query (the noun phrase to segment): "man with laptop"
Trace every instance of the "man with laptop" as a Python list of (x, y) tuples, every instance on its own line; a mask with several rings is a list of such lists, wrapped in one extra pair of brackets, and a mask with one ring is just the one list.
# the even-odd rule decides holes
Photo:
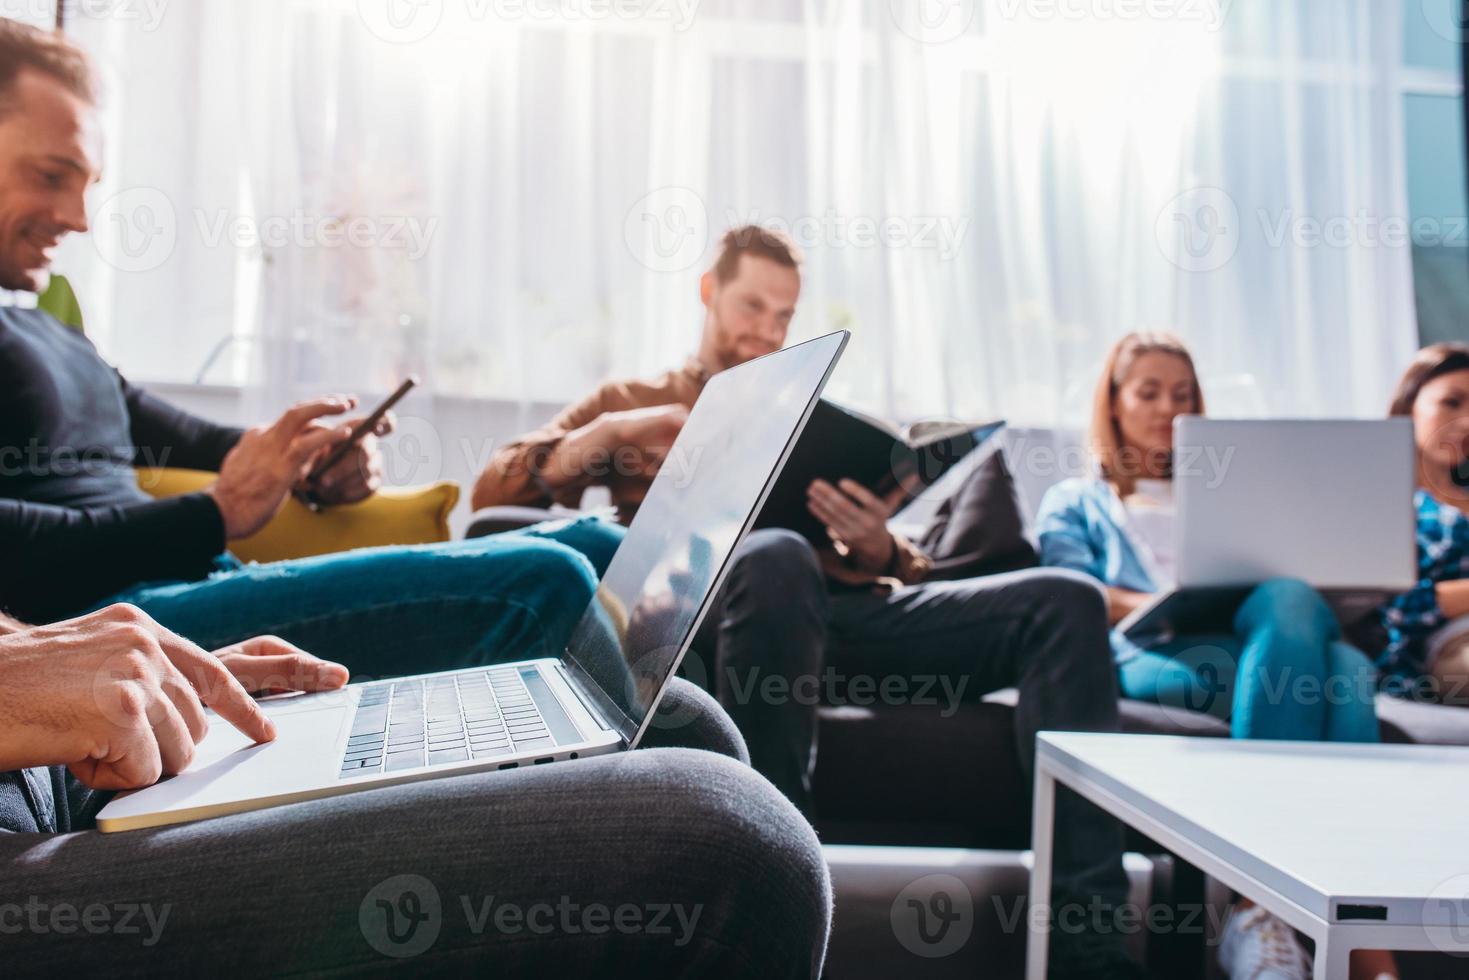
[[(685, 744), (741, 756), (738, 734), (719, 728), (719, 710), (672, 678), (737, 544), (756, 516), (847, 340), (839, 333), (748, 364), (714, 379), (680, 437), (712, 457), (686, 487), (671, 477), (657, 479), (565, 651), (551, 658), (339, 688), (345, 672), (271, 639), (212, 656), (123, 606), (50, 628), (29, 630), (7, 620), (0, 644), (0, 765), (24, 769), (0, 782), (0, 813), (16, 830), (133, 832), (125, 835), (67, 834), (60, 848), (0, 835), (0, 860), (9, 859), (14, 894), (31, 894), (27, 909), (92, 909), (133, 881), (168, 943), (164, 919), (172, 911), (184, 936), (156, 950), (180, 970), (222, 960), (233, 968), (275, 972), (375, 966), (378, 956), (409, 958), (422, 970), (462, 969), (481, 962), (515, 975), (587, 975), (615, 970), (649, 976), (819, 976), (830, 912), (830, 887), (815, 836), (786, 800), (748, 769), (709, 753), (626, 752), (677, 735)], [(144, 962), (119, 933), (65, 943), (66, 927), (47, 925), (7, 947), (7, 965), (32, 970), (137, 967)], [(256, 690), (283, 687), (312, 692), (253, 703), (241, 681)], [(87, 790), (145, 787), (109, 800)], [(288, 667), (305, 681), (282, 681)]]
[[(188, 765), (205, 730), (219, 740), (225, 723), (245, 742), (276, 737), (276, 727), (245, 691), (286, 686), (306, 691), (340, 685), (345, 672), (274, 640), (258, 640), (210, 656), (129, 607), (119, 605), (56, 626), (31, 628), (0, 617), (0, 867), (7, 885), (0, 906), (6, 976), (129, 975), (219, 972), (261, 975), (314, 971), (382, 972), (396, 965), (434, 973), (491, 970), (517, 976), (588, 976), (603, 972), (601, 963), (656, 977), (818, 977), (829, 925), (830, 887), (816, 837), (782, 797), (743, 763), (739, 737), (706, 695), (678, 681), (663, 702), (685, 725), (652, 733), (643, 750), (563, 765), (471, 774), (150, 831), (108, 835), (94, 831), (96, 813), (115, 790), (145, 786), (160, 773)], [(205, 704), (219, 714), (212, 731), (204, 720)]]
[[(278, 640), (243, 638), (210, 656), (132, 605), (111, 605), (53, 626), (30, 627), (9, 616), (0, 621), (0, 826), (6, 973), (216, 971), (382, 970), (397, 962), (432, 971), (462, 971), (483, 960), (513, 975), (592, 975), (614, 962), (646, 976), (819, 976), (829, 922), (831, 890), (815, 836), (785, 800), (745, 766), (742, 741), (710, 699), (666, 676), (648, 702), (632, 699), (625, 684), (597, 698), (536, 667), (511, 669), (519, 688), (500, 696), (484, 670), (479, 691), (453, 691), (457, 720), (445, 719), (439, 681), (417, 677), (422, 733), (415, 749), (394, 726), (410, 692), (342, 688), (347, 672)], [(19, 433), (0, 442), (92, 459), (90, 448), (140, 443), (174, 452), (168, 462), (222, 470), (212, 493), (154, 503), (136, 494), (130, 459), (104, 453), (100, 480), (67, 483), (60, 466), (19, 473), (0, 502), (0, 539), (7, 544), (0, 598), (32, 619), (54, 619), (143, 580), (180, 579), (175, 593), (253, 579), (248, 573), (206, 577), (228, 538), (247, 534), (271, 515), (302, 474), (346, 436), (346, 427), (319, 422), (351, 408), (346, 398), (310, 403), (251, 433), (219, 428), (174, 411), (111, 373), (80, 336), (34, 311), (1, 310), (8, 421)], [(94, 82), (86, 57), (63, 40), (0, 18), (0, 288), (39, 291), (59, 238), (86, 227), (83, 193), (96, 174)], [(561, 652), (554, 629), (509, 631), (490, 644), (479, 611), (445, 615), (446, 592), (432, 596), (433, 620), (380, 619), (353, 605), (374, 589), (396, 601), (425, 577), (365, 566), (334, 590), (317, 566), (273, 575), (294, 603), (324, 603), (334, 616), (319, 644), (400, 675), (411, 664), (475, 663), (533, 650)], [(558, 608), (587, 614), (594, 567), (605, 566), (620, 536), (595, 533), (571, 545), (533, 537), (508, 563), (492, 542), (469, 544), (518, 588), (537, 580)], [(331, 503), (358, 499), (376, 484), (370, 441), (311, 489)], [(281, 776), (324, 764), (329, 778), (285, 802), (258, 768), (265, 761)], [(244, 789), (204, 807), (169, 807), (203, 769), (213, 789), (247, 776)], [(262, 603), (229, 588), (198, 624), (204, 633)], [(501, 618), (506, 607), (472, 571), (491, 565), (460, 554), (452, 573)], [(366, 743), (386, 757), (423, 755), (400, 768), (364, 765)], [(342, 720), (327, 747), (309, 740), (325, 716)], [(185, 825), (112, 836), (91, 831), (110, 822), (115, 826)], [(312, 692), (256, 705), (245, 690)], [(113, 822), (100, 811), (125, 804), (135, 808)], [(111, 794), (184, 772), (131, 796)], [(656, 703), (680, 723), (653, 724)], [(561, 762), (583, 747), (603, 757)], [(603, 683), (632, 676), (606, 668)], [(568, 738), (569, 717), (587, 728)]]
[[(81, 334), (38, 309), (0, 308), (0, 608), (31, 622), (66, 618), (113, 602), (128, 602), (205, 646), (221, 647), (268, 630), (363, 673), (384, 677), (413, 667), (467, 665), (533, 649), (560, 649), (621, 536), (618, 529), (602, 521), (577, 522), (517, 535), (408, 548), (368, 549), (293, 562), (246, 566), (227, 551), (229, 542), (251, 536), (270, 520), (294, 491), (329, 505), (348, 504), (370, 496), (379, 484), (380, 458), (371, 433), (315, 480), (307, 479), (352, 437), (354, 399), (337, 395), (295, 405), (273, 422), (244, 430), (215, 424), (182, 411), (120, 376)], [(0, 290), (42, 292), (60, 240), (88, 229), (85, 195), (101, 170), (95, 73), (85, 54), (62, 39), (0, 17)], [(143, 463), (210, 471), (218, 478), (203, 491), (154, 501), (139, 488), (135, 467)]]

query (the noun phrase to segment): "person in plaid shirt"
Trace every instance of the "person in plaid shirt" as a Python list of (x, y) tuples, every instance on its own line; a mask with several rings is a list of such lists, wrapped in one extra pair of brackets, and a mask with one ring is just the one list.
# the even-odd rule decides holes
[(1424, 683), (1443, 700), (1462, 700), (1469, 671), (1469, 344), (1441, 343), (1422, 350), (1401, 380), (1389, 414), (1412, 418), (1418, 454), (1416, 507), (1420, 582), (1414, 589), (1393, 599), (1381, 609), (1381, 619), (1388, 641), (1377, 661), (1386, 689), (1400, 693)]

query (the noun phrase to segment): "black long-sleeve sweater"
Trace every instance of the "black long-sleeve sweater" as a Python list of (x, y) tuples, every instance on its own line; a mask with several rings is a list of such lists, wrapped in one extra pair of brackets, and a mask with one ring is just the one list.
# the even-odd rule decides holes
[(211, 497), (201, 493), (154, 501), (138, 488), (134, 466), (170, 466), (216, 471), (242, 432), (192, 416), (133, 386), (105, 363), (85, 336), (39, 311), (0, 307), (0, 607), (23, 621), (39, 622), (64, 618), (139, 582), (166, 580), (196, 580), (206, 576), (225, 547), (223, 520)]

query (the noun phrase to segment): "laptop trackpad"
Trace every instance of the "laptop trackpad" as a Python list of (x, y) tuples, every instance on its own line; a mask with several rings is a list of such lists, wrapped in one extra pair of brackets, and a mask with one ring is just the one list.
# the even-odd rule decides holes
[(339, 731), (348, 714), (344, 711), (294, 710), (281, 714), (270, 712), (278, 731), (275, 741), (256, 745), (222, 719), (213, 718), (209, 733), (197, 748), (195, 761), (182, 773), (141, 791), (120, 795), (108, 805), (100, 816), (116, 819), (139, 814), (217, 807), (230, 802), (299, 793), (337, 781)]

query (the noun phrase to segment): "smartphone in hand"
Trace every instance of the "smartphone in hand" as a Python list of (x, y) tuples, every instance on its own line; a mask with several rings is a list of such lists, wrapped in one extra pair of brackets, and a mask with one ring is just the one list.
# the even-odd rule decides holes
[(296, 494), (300, 500), (314, 510), (319, 510), (325, 505), (315, 496), (314, 487), (322, 476), (333, 468), (369, 434), (374, 431), (387, 413), (418, 384), (418, 378), (410, 374), (402, 384), (353, 429), (347, 440), (341, 443), (316, 466), (311, 470), (306, 479), (304, 489)]

